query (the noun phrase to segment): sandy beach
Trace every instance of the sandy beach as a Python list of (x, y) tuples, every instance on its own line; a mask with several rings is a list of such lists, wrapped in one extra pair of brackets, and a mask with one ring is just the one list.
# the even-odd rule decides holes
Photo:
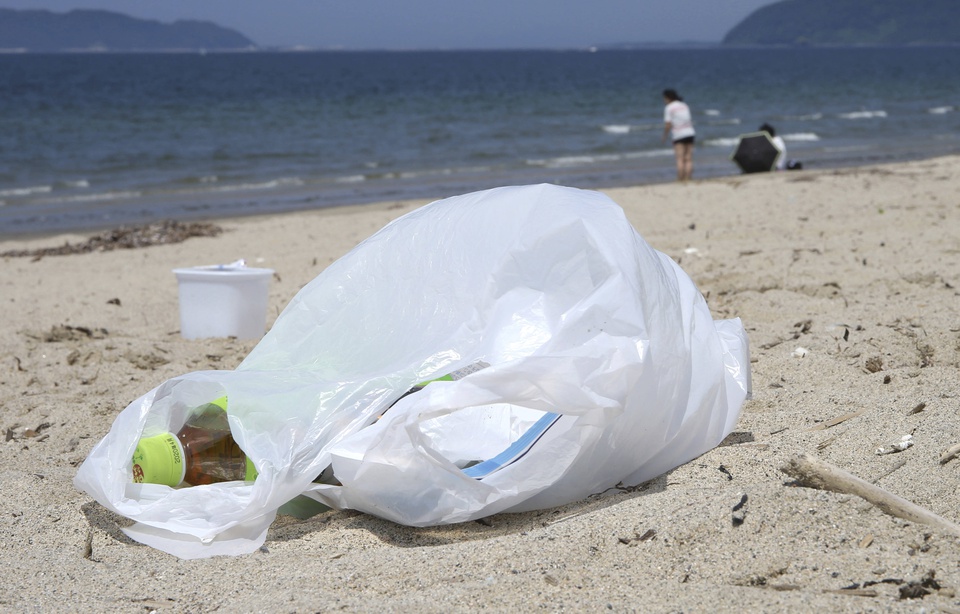
[[(154, 386), (188, 371), (235, 368), (256, 343), (232, 339), (184, 340), (180, 334), (175, 268), (241, 259), (277, 271), (270, 290), (268, 326), (298, 290), (339, 257), (391, 220), (427, 202), (391, 202), (264, 217), (210, 220), (224, 232), (171, 244), (66, 255), (4, 257), (0, 269), (4, 322), (0, 330), (0, 518), (1, 610), (110, 612), (527, 611), (700, 612), (960, 612), (960, 534), (890, 515), (861, 497), (798, 485), (780, 467), (806, 452), (953, 523), (960, 522), (960, 458), (940, 461), (960, 437), (960, 156), (888, 166), (779, 173), (605, 190), (652, 246), (674, 258), (699, 286), (716, 318), (741, 317), (750, 336), (754, 388), (733, 434), (714, 450), (644, 485), (557, 508), (435, 528), (409, 528), (352, 511), (333, 511), (305, 520), (279, 516), (260, 551), (247, 556), (185, 561), (133, 542), (119, 530), (130, 522), (108, 511), (71, 485), (77, 467), (124, 407)], [(0, 253), (83, 243), (88, 233), (1, 241)], [(912, 447), (879, 455), (909, 435)]]

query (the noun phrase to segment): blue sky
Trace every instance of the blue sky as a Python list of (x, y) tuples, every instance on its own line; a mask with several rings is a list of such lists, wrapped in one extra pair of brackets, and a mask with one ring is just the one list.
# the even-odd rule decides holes
[(628, 42), (718, 42), (728, 30), (760, 6), (772, 4), (772, 0), (95, 0), (0, 0), (3, 8), (40, 9), (62, 12), (77, 8), (94, 8), (111, 10), (137, 17), (170, 22), (179, 19), (207, 20), (239, 31), (263, 46), (361, 49), (580, 47)]

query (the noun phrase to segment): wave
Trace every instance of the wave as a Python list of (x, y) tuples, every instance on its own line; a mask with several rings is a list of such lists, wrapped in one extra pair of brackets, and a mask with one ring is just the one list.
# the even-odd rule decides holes
[(386, 178), (415, 179), (429, 177), (443, 176), (444, 177), (456, 175), (463, 173), (479, 173), (492, 171), (492, 167), (480, 165), (482, 166), (467, 166), (451, 168), (447, 167), (443, 168), (429, 169), (421, 170), (386, 173), (380, 176)]
[(880, 118), (888, 117), (886, 111), (882, 110), (871, 111), (864, 110), (859, 111), (839, 114), (839, 117), (843, 119), (857, 119)]
[(818, 112), (816, 113), (805, 114), (799, 115), (787, 115), (783, 118), (787, 120), (806, 121), (815, 121), (819, 120), (823, 118), (823, 114)]
[(662, 157), (673, 156), (674, 154), (673, 149), (661, 149), (628, 153), (623, 155), (623, 159), (634, 159), (658, 157)]
[(333, 180), (337, 183), (360, 183), (366, 181), (367, 177), (364, 175), (360, 174), (358, 175), (353, 175), (338, 177)]
[(723, 138), (709, 139), (704, 141), (704, 146), (727, 147), (734, 147), (738, 145), (740, 141), (740, 137), (735, 137), (731, 138)]
[(784, 141), (802, 141), (806, 142), (819, 141), (820, 137), (815, 133), (793, 133), (781, 135)]
[(949, 113), (955, 110), (955, 106), (942, 106), (940, 107), (936, 107), (928, 109), (927, 113), (934, 114), (944, 114)]
[(0, 190), (0, 197), (20, 197), (38, 194), (50, 193), (53, 189), (52, 186), (46, 185), (42, 186), (36, 186), (21, 188), (16, 188), (5, 190)]
[(592, 155), (562, 156), (553, 158), (539, 159), (526, 159), (526, 165), (533, 166), (548, 168), (559, 168), (588, 165), (600, 162), (605, 162), (622, 160), (624, 156), (616, 154), (606, 154), (604, 155)]
[(65, 187), (70, 189), (83, 188), (89, 188), (90, 186), (89, 182), (85, 179), (81, 179), (77, 180), (67, 180), (59, 183)]
[(709, 116), (717, 116), (721, 115), (721, 111), (714, 109), (707, 109), (703, 111), (704, 115)]
[(104, 202), (145, 197), (154, 197), (160, 195), (181, 195), (240, 192), (247, 191), (258, 191), (289, 187), (298, 187), (304, 185), (304, 181), (296, 177), (287, 177), (256, 183), (240, 183), (228, 185), (211, 185), (219, 180), (213, 176), (207, 176), (191, 180), (205, 185), (201, 187), (178, 189), (165, 189), (141, 191), (137, 190), (123, 190), (71, 195), (51, 198), (48, 202), (74, 202), (78, 203), (97, 202)]
[(552, 158), (530, 159), (525, 160), (525, 165), (544, 168), (567, 168), (581, 166), (588, 166), (594, 164), (652, 157), (673, 156), (673, 149), (657, 149), (651, 150), (630, 152), (622, 154), (560, 156)]
[(404, 171), (397, 173), (392, 173), (388, 175), (396, 178), (405, 179), (415, 179), (432, 176), (441, 175), (450, 175), (454, 172), (450, 169), (430, 169), (432, 170), (409, 171)]
[(614, 125), (605, 125), (601, 127), (603, 131), (612, 134), (628, 134), (631, 130), (631, 125), (612, 124)]
[(633, 132), (643, 132), (654, 131), (662, 129), (663, 124), (659, 123), (650, 123), (648, 124), (612, 124), (602, 125), (601, 128), (604, 132), (611, 134), (627, 134)]
[(116, 192), (104, 192), (100, 193), (76, 195), (53, 199), (52, 202), (83, 202), (106, 201), (113, 201), (123, 199), (136, 198), (142, 196), (142, 193), (138, 191), (120, 191)]
[(255, 190), (266, 190), (284, 187), (298, 187), (304, 185), (304, 181), (297, 177), (286, 177), (258, 183), (245, 183), (219, 186), (211, 189), (214, 192), (226, 192)]

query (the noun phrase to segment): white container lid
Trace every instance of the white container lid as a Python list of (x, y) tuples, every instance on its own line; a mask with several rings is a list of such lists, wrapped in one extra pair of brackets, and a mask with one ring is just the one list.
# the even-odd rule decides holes
[(266, 276), (273, 276), (274, 269), (264, 268), (247, 267), (244, 260), (239, 260), (229, 264), (210, 265), (185, 268), (179, 268), (172, 270), (178, 279), (191, 280), (210, 280), (216, 278), (226, 279), (226, 278), (239, 280), (260, 278)]

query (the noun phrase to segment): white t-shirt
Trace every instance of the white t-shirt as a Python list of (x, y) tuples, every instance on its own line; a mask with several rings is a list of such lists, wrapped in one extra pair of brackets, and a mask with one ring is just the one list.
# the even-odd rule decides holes
[(690, 110), (687, 104), (681, 101), (673, 101), (665, 106), (664, 113), (664, 123), (671, 123), (671, 138), (674, 141), (695, 135)]
[(775, 136), (770, 138), (773, 143), (781, 153), (776, 166), (777, 170), (785, 170), (787, 163), (787, 156), (785, 143), (782, 138), (778, 136)]

